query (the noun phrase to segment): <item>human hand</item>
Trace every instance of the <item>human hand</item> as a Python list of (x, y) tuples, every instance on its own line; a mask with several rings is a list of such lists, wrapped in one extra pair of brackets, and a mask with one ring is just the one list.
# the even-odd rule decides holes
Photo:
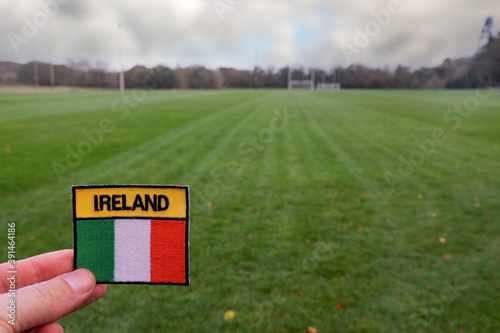
[(0, 307), (2, 314), (0, 318), (0, 332), (22, 332), (35, 329), (31, 332), (42, 333), (57, 333), (64, 332), (63, 328), (55, 321), (74, 311), (82, 308), (101, 298), (106, 293), (107, 285), (97, 285), (94, 275), (86, 269), (80, 269), (73, 271), (73, 250), (61, 250), (40, 255), (16, 262), (15, 269), (16, 292), (15, 299), (15, 325), (9, 324), (10, 319), (4, 311), (9, 311), (8, 307), (12, 299), (9, 295), (10, 283), (8, 271), (12, 271), (7, 263), (0, 264)]

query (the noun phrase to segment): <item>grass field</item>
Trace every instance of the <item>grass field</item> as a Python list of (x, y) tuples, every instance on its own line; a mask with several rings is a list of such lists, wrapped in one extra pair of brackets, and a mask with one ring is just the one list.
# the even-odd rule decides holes
[[(474, 91), (343, 91), (339, 92), (281, 91), (220, 91), (151, 92), (122, 101), (118, 92), (104, 91), (0, 95), (0, 197), (1, 235), (6, 235), (8, 221), (17, 223), (17, 256), (22, 258), (44, 252), (72, 247), (71, 184), (188, 184), (191, 190), (191, 287), (165, 286), (111, 285), (104, 299), (60, 321), (69, 332), (306, 332), (311, 325), (321, 332), (500, 332), (500, 97), (496, 92), (477, 100)], [(466, 102), (471, 114), (447, 112), (454, 104)], [(227, 310), (235, 311), (234, 320), (223, 320)], [(2, 240), (1, 259), (6, 261), (6, 240)], [(101, 140), (96, 132), (104, 124)], [(93, 142), (83, 133), (94, 133)]]

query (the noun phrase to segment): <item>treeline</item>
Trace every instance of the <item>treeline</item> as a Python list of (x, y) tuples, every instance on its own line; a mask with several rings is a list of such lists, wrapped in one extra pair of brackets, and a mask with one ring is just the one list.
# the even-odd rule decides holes
[[(340, 82), (343, 88), (375, 88), (420, 89), (471, 88), (484, 85), (484, 79), (493, 84), (500, 81), (500, 38), (490, 38), (489, 43), (472, 58), (447, 59), (438, 67), (412, 70), (408, 67), (398, 66), (395, 70), (383, 69), (374, 69), (361, 65), (352, 65), (348, 67), (337, 67), (330, 70), (315, 70), (315, 82)], [(125, 72), (125, 88), (132, 88), (150, 86), (147, 80), (154, 75), (155, 79), (154, 89), (209, 89), (232, 88), (287, 88), (288, 67), (278, 68), (270, 67), (265, 69), (257, 67), (252, 70), (243, 70), (228, 68), (208, 69), (202, 66), (194, 66), (182, 68), (172, 68), (161, 66), (150, 68), (136, 66)], [(79, 87), (116, 89), (119, 85), (119, 73), (108, 71), (104, 63), (92, 64), (84, 60), (77, 61), (69, 59), (65, 65), (54, 65), (53, 69), (55, 85)], [(34, 73), (38, 71), (38, 85), (43, 86), (51, 86), (51, 69), (48, 63), (35, 63), (20, 64), (9, 62), (0, 62), (0, 85), (34, 85)], [(304, 68), (293, 68), (293, 80), (310, 79), (310, 70)], [(478, 80), (482, 77), (483, 84)]]

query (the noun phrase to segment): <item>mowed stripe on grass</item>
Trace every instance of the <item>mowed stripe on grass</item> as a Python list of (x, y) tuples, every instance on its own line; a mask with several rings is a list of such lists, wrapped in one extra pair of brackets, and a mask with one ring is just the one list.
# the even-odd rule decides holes
[[(122, 120), (110, 107), (120, 95), (114, 92), (7, 95), (0, 102), (1, 144), (10, 148), (1, 152), (0, 211), (3, 229), (10, 220), (17, 223), (18, 257), (72, 247), (70, 185), (97, 183), (189, 184), (193, 201), (191, 221), (191, 286), (184, 288), (133, 286), (110, 286), (107, 296), (97, 303), (60, 321), (68, 330), (87, 332), (102, 331), (281, 331), (285, 332), (306, 331), (309, 325), (321, 331), (472, 331), (480, 327), (486, 332), (498, 330), (499, 267), (500, 247), (495, 237), (499, 232), (500, 175), (495, 170), (499, 163), (500, 135), (497, 130), (499, 97), (493, 94), (455, 130), (443, 120), (443, 113), (455, 103), (461, 103), (473, 91), (357, 91), (323, 92), (266, 90), (152, 92)], [(54, 161), (64, 162), (68, 146), (75, 148), (84, 137), (80, 131), (95, 129), (103, 118), (111, 119), (115, 128), (76, 166), (69, 169), (60, 182), (51, 168)], [(430, 138), (433, 128), (442, 128), (449, 137), (408, 176), (391, 188), (386, 181), (386, 171), (397, 174), (401, 157), (407, 158), (418, 147), (415, 142)], [(281, 131), (270, 131), (272, 118), (286, 110), (290, 116)], [(228, 310), (236, 311), (235, 320), (225, 322), (221, 316)], [(239, 167), (237, 173), (228, 173), (227, 164), (235, 161)]]

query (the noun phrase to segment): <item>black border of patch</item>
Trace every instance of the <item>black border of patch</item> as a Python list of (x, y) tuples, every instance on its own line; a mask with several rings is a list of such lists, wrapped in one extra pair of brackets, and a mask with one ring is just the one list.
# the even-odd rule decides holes
[[(72, 185), (72, 194), (71, 198), (72, 202), (73, 232), (73, 248), (74, 252), (73, 265), (73, 270), (76, 270), (77, 264), (76, 262), (77, 258), (76, 229), (76, 214), (75, 189), (95, 188), (179, 188), (186, 189), (186, 218), (152, 218), (156, 220), (186, 220), (185, 247), (186, 245), (185, 253), (186, 257), (185, 259), (186, 283), (156, 282), (144, 282), (140, 281), (134, 282), (120, 282), (96, 281), (97, 284), (132, 284), (155, 285), (175, 285), (190, 286), (189, 251), (189, 241), (190, 219), (190, 210), (189, 189), (189, 185), (134, 185), (130, 184), (126, 185), (114, 185), (106, 184), (104, 185)], [(106, 219), (114, 219), (118, 218), (123, 219), (139, 219), (144, 217), (106, 217)], [(85, 220), (102, 219), (104, 218), (81, 218), (80, 220)]]

